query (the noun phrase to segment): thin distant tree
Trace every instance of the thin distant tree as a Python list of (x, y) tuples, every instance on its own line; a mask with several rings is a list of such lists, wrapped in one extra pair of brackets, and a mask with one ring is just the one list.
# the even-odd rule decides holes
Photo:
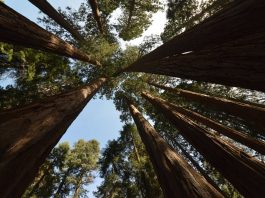
[(98, 26), (98, 28), (101, 34), (104, 34), (103, 26), (102, 21), (100, 14), (100, 12), (98, 6), (97, 0), (89, 0), (89, 3), (92, 9), (93, 14)]

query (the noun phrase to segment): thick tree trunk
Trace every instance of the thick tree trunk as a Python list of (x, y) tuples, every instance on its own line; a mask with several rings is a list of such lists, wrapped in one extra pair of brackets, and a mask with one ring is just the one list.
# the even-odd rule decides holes
[(175, 140), (174, 139), (174, 144), (181, 150), (183, 154), (192, 164), (199, 172), (210, 184), (222, 194), (223, 194), (223, 193), (219, 187), (209, 176), (199, 165), (182, 146)]
[(263, 129), (258, 132), (264, 135), (265, 133), (265, 108), (249, 103), (245, 103), (227, 99), (223, 98), (216, 97), (190, 91), (181, 89), (177, 89), (168, 87), (154, 83), (149, 83), (149, 84), (168, 91), (179, 95), (186, 98), (186, 99), (198, 102), (207, 106), (213, 107), (213, 108), (230, 114), (241, 118), (251, 123), (255, 126), (257, 126), (261, 129)]
[(212, 16), (202, 22), (189, 30), (167, 42), (142, 58), (130, 66), (132, 67), (146, 63), (154, 60), (158, 60), (169, 56), (178, 55), (190, 51), (197, 51), (203, 49), (208, 49), (214, 46), (218, 45), (246, 36), (257, 33), (264, 32), (265, 28), (264, 24), (260, 23), (260, 19), (265, 18), (265, 2), (262, 0), (236, 0), (231, 3), (227, 5), (224, 9)]
[(98, 6), (97, 0), (89, 0), (89, 3), (92, 9), (93, 15), (94, 15), (94, 19), (96, 20), (99, 30), (101, 34), (104, 34), (104, 32), (101, 18), (100, 13)]
[(154, 97), (147, 93), (143, 93), (142, 96), (150, 102), (170, 121), (179, 129), (179, 131), (188, 142), (190, 143), (218, 170), (219, 170), (221, 174), (228, 179), (241, 194), (247, 197), (260, 197), (261, 194), (265, 194), (265, 165), (254, 158), (253, 158), (232, 145), (227, 143), (219, 138), (214, 136), (209, 132), (202, 128), (200, 126), (184, 116), (173, 109), (172, 108), (172, 104), (170, 105), (165, 101), (156, 97)]
[(0, 176), (0, 191), (1, 197), (20, 197), (21, 195), (34, 177), (39, 167), (44, 161), (51, 150), (53, 148), (70, 125), (101, 86), (106, 82), (107, 78), (99, 78), (88, 85), (72, 91), (51, 97), (47, 99), (21, 108), (8, 110), (0, 112)]
[(101, 65), (98, 61), (94, 60), (88, 55), (75, 48), (75, 47), (64, 41), (59, 38), (53, 34), (45, 30), (26, 18), (7, 6), (3, 3), (0, 3), (0, 41), (32, 48), (46, 51), (61, 55), (80, 60), (96, 65)]
[(59, 13), (57, 11), (47, 0), (29, 0), (30, 2), (40, 9), (40, 10), (51, 18), (62, 27), (72, 34), (73, 37), (79, 41), (83, 41), (84, 40), (83, 36), (79, 33), (77, 29), (72, 26), (74, 25), (71, 24)]
[(265, 61), (265, 47), (264, 43), (265, 37), (265, 26), (260, 22), (260, 18), (265, 18), (265, 1), (261, 0), (236, 0), (221, 11), (205, 20), (205, 21), (164, 44), (123, 70), (127, 72), (142, 72), (166, 75), (189, 79), (234, 86), (242, 87), (261, 91), (265, 91), (264, 80), (265, 69), (264, 65)]
[(130, 111), (137, 126), (139, 133), (149, 155), (152, 162), (154, 168), (157, 174), (159, 182), (163, 191), (165, 197), (169, 198), (176, 197), (224, 197), (213, 187), (200, 175), (179, 155), (166, 143), (164, 139), (161, 138), (155, 130), (149, 123), (134, 106), (129, 102)]
[(255, 150), (264, 155), (265, 155), (265, 144), (264, 142), (247, 135), (243, 133), (223, 125), (210, 119), (199, 114), (184, 108), (179, 107), (175, 105), (173, 106), (172, 106), (175, 110), (194, 121), (200, 122), (201, 123), (213, 129), (217, 132), (226, 136)]

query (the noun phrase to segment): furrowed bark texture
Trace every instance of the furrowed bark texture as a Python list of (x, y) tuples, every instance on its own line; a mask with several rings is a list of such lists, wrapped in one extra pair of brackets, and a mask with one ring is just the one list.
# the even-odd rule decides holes
[(240, 193), (246, 197), (258, 197), (262, 194), (265, 194), (265, 165), (254, 158), (253, 158), (232, 145), (211, 134), (211, 133), (202, 128), (198, 125), (178, 112), (172, 109), (172, 106), (167, 104), (164, 100), (154, 97), (147, 93), (143, 93), (142, 96), (155, 106), (169, 121), (177, 127), (184, 138), (190, 143), (213, 165), (223, 176), (229, 180)]
[(176, 37), (134, 63), (122, 71), (129, 72), (142, 72), (166, 75), (195, 80), (221, 84), (229, 86), (234, 86), (247, 88), (261, 91), (265, 91), (265, 65), (265, 26), (258, 21), (265, 16), (265, 2), (260, 0), (236, 0), (218, 13), (191, 29)]
[(55, 22), (65, 29), (70, 33), (71, 33), (74, 38), (79, 41), (83, 41), (84, 39), (82, 35), (74, 28), (72, 24), (71, 24), (59, 13), (58, 12), (47, 0), (28, 0), (44, 13), (54, 20)]
[(136, 107), (128, 101), (129, 108), (135, 122), (137, 126), (139, 133), (149, 155), (153, 165), (158, 177), (159, 182), (163, 191), (165, 197), (169, 198), (176, 197), (224, 197), (212, 186), (198, 173), (179, 155), (175, 152), (173, 148), (165, 142), (165, 141), (155, 130), (136, 108)]
[(189, 100), (195, 101), (218, 110), (221, 111), (225, 112), (243, 119), (257, 126), (262, 130), (258, 132), (264, 135), (265, 133), (265, 108), (257, 106), (253, 104), (249, 104), (228, 99), (211, 96), (204, 94), (194, 92), (182, 89), (168, 87), (154, 83), (149, 83), (149, 84), (154, 86), (168, 91), (179, 95)]
[(28, 47), (53, 53), (65, 56), (83, 61), (96, 65), (101, 65), (98, 61), (94, 60), (88, 55), (82, 52), (73, 46), (51, 33), (45, 30), (7, 6), (3, 3), (0, 3), (0, 41), (1, 41), (17, 45), (21, 45), (25, 47)]
[(89, 0), (89, 3), (91, 7), (94, 17), (95, 21), (96, 20), (99, 30), (101, 34), (104, 34), (104, 32), (101, 18), (100, 13), (98, 6), (97, 0)]
[(261, 154), (265, 155), (265, 144), (264, 142), (247, 135), (234, 129), (225, 126), (208, 118), (190, 110), (183, 108), (182, 108), (175, 105), (171, 107), (175, 110), (192, 120), (195, 121), (199, 122), (213, 129), (217, 132), (226, 136), (253, 149), (257, 151)]
[(21, 108), (8, 110), (0, 112), (0, 193), (3, 198), (9, 198), (20, 197), (29, 184), (33, 179), (38, 170), (39, 166), (43, 163), (45, 159), (51, 150), (53, 148), (70, 125), (101, 86), (106, 82), (106, 78), (99, 78), (88, 85), (78, 89), (60, 95), (54, 96), (42, 101)]

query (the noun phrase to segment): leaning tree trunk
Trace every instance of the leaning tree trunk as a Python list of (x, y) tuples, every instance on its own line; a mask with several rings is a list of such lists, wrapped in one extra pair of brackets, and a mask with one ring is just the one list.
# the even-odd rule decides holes
[(155, 130), (136, 108), (134, 105), (128, 102), (129, 108), (130, 106), (130, 111), (137, 126), (139, 133), (149, 155), (154, 168), (157, 174), (159, 182), (163, 191), (165, 197), (169, 198), (176, 197), (224, 197), (212, 186), (200, 175), (179, 155), (175, 152), (173, 148), (168, 145), (163, 138), (161, 138)]
[(175, 110), (191, 119), (191, 120), (199, 122), (213, 129), (217, 132), (226, 136), (255, 150), (264, 155), (265, 155), (265, 145), (264, 141), (259, 140), (245, 134), (234, 129), (230, 128), (210, 119), (190, 110), (174, 105), (173, 107), (174, 109)]
[(96, 65), (101, 65), (98, 61), (92, 59), (91, 56), (84, 53), (68, 43), (64, 41), (55, 35), (45, 30), (26, 18), (4, 4), (0, 2), (0, 41), (32, 48), (46, 51), (76, 59), (80, 60)]
[(50, 17), (52, 19), (58, 24), (69, 32), (70, 32), (73, 37), (79, 41), (83, 41), (84, 39), (83, 37), (74, 26), (70, 23), (59, 13), (57, 11), (47, 0), (28, 0), (37, 7), (44, 13)]
[(265, 18), (265, 1), (261, 0), (236, 0), (225, 9), (216, 14), (195, 27), (176, 37), (142, 58), (123, 70), (127, 72), (142, 72), (166, 75), (226, 85), (242, 87), (261, 91), (265, 91), (265, 82), (264, 77), (265, 69), (264, 65), (265, 61), (265, 46), (264, 42), (265, 38), (265, 26), (260, 22), (260, 18)]
[(20, 108), (8, 110), (0, 112), (0, 193), (2, 198), (9, 197), (20, 197), (34, 177), (39, 167), (44, 161), (51, 150), (53, 148), (70, 125), (101, 86), (106, 82), (107, 78), (99, 78), (88, 85), (72, 91), (48, 98), (48, 99)]
[(93, 15), (94, 15), (94, 19), (96, 20), (99, 30), (101, 34), (104, 34), (104, 32), (101, 18), (100, 13), (98, 6), (97, 0), (89, 0), (89, 3), (91, 7)]
[(170, 92), (175, 93), (181, 96), (186, 98), (186, 99), (198, 102), (207, 106), (210, 106), (217, 110), (222, 111), (241, 118), (251, 123), (255, 126), (255, 125), (262, 129), (258, 132), (264, 135), (265, 133), (265, 109), (264, 107), (260, 107), (253, 104), (249, 104), (228, 99), (211, 96), (204, 94), (194, 92), (182, 89), (176, 89), (168, 87), (154, 83), (149, 83), (149, 84), (166, 90)]
[(247, 197), (260, 197), (261, 194), (265, 194), (265, 165), (259, 161), (245, 153), (231, 144), (229, 144), (202, 128), (200, 126), (184, 116), (173, 109), (171, 104), (159, 98), (154, 97), (147, 93), (143, 93), (142, 96), (150, 102), (173, 124), (179, 129), (179, 131), (187, 141), (193, 145), (208, 161), (228, 179), (241, 194)]

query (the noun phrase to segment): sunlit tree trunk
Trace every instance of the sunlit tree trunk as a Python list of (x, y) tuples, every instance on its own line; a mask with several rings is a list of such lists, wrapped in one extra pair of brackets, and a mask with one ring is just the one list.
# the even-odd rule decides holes
[(261, 0), (237, 0), (215, 15), (210, 17), (200, 24), (167, 42), (123, 70), (127, 72), (142, 72), (165, 75), (195, 80), (247, 88), (256, 90), (265, 91), (265, 82), (264, 78), (265, 68), (265, 49), (265, 28), (263, 24), (259, 22), (261, 18), (265, 18), (265, 2)]
[(59, 13), (57, 11), (47, 0), (28, 0), (37, 7), (44, 13), (47, 15), (62, 27), (72, 34), (73, 37), (79, 41), (83, 41), (84, 40), (82, 36), (78, 31), (78, 30), (74, 28), (72, 24), (70, 23)]
[(98, 28), (101, 34), (105, 33), (104, 32), (101, 18), (100, 13), (98, 6), (97, 0), (89, 0), (89, 3), (92, 9), (93, 14), (98, 26)]
[(82, 52), (73, 46), (59, 38), (53, 34), (45, 30), (26, 18), (7, 6), (3, 3), (0, 3), (0, 41), (32, 48), (46, 51), (76, 59), (80, 60), (96, 65), (101, 65), (98, 61), (92, 59), (91, 56)]
[(172, 108), (172, 104), (169, 105), (169, 103), (159, 98), (153, 96), (147, 93), (143, 93), (142, 96), (150, 102), (173, 124), (177, 127), (182, 136), (200, 152), (221, 174), (228, 179), (241, 194), (247, 197), (259, 197), (260, 195), (265, 193), (264, 184), (265, 186), (265, 165), (254, 158), (243, 152), (239, 149), (215, 136), (211, 133), (201, 127)]
[(259, 133), (264, 134), (265, 134), (265, 109), (264, 107), (260, 107), (253, 104), (240, 102), (238, 101), (222, 98), (194, 92), (182, 89), (176, 89), (161, 85), (154, 83), (149, 83), (149, 84), (157, 87), (179, 95), (189, 100), (198, 102), (204, 105), (212, 107), (217, 110), (225, 112), (238, 117), (242, 118), (248, 122), (249, 122), (263, 130), (260, 130)]
[(106, 82), (107, 78), (100, 78), (87, 85), (72, 91), (51, 97), (41, 101), (20, 108), (8, 110), (0, 112), (0, 179), (0, 191), (1, 197), (20, 197), (26, 188), (33, 179), (38, 170), (39, 166), (43, 163), (46, 157), (81, 111), (102, 85)]
[(164, 139), (161, 138), (155, 130), (136, 108), (134, 105), (128, 102), (131, 114), (137, 126), (139, 133), (149, 155), (154, 168), (157, 174), (159, 182), (163, 191), (165, 197), (169, 198), (176, 197), (224, 197), (213, 187), (200, 175), (179, 155), (166, 143)]

